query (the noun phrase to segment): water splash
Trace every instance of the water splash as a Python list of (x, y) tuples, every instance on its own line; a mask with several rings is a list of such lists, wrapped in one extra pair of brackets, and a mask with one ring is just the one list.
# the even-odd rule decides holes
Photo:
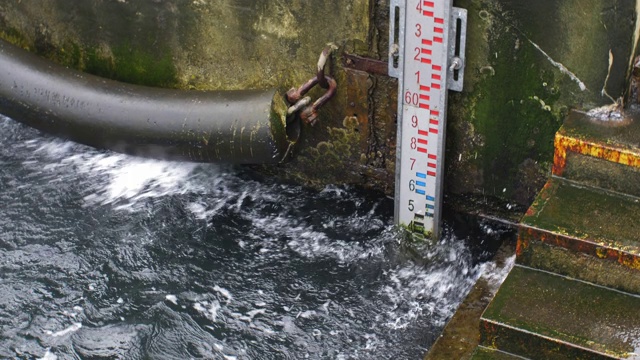
[(420, 262), (404, 250), (400, 233), (392, 226), (392, 201), (347, 187), (330, 186), (319, 192), (258, 178), (242, 170), (206, 165), (184, 164), (143, 159), (100, 151), (47, 137), (6, 119), (0, 119), (0, 140), (6, 145), (0, 151), (0, 200), (16, 203), (0, 210), (0, 261), (2, 265), (0, 307), (0, 358), (65, 358), (71, 356), (127, 358), (341, 358), (418, 358), (433, 341), (458, 304), (487, 265), (474, 265), (468, 247), (452, 235), (424, 249)]

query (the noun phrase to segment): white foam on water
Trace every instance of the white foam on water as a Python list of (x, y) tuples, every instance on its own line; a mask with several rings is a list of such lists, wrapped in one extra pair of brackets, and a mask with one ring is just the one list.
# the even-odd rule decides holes
[[(628, 354), (629, 359), (633, 359), (637, 360), (640, 359), (640, 326), (635, 329), (626, 329), (622, 331), (618, 331), (615, 335), (624, 343), (629, 345), (634, 348), (633, 352)], [(606, 324), (601, 326), (609, 328), (607, 329), (601, 329), (597, 328), (591, 330), (595, 332), (602, 331), (612, 331)]]
[(50, 331), (46, 331), (47, 335), (49, 335), (53, 337), (61, 337), (75, 332), (81, 329), (83, 324), (79, 323), (74, 323), (74, 324), (67, 328), (63, 330), (54, 333)]
[(51, 353), (50, 349), (47, 349), (46, 352), (43, 357), (38, 359), (39, 360), (57, 360), (58, 358), (55, 354)]
[(178, 300), (176, 296), (174, 295), (166, 295), (165, 299), (170, 302), (174, 304), (174, 305), (178, 305)]
[(187, 205), (187, 209), (193, 214), (196, 219), (201, 220), (209, 220), (213, 216), (217, 214), (225, 207), (226, 203), (221, 200), (217, 200), (215, 206), (209, 209), (205, 204), (198, 202), (193, 202)]
[(257, 309), (247, 312), (247, 314), (248, 318), (249, 316), (250, 321), (253, 321), (253, 318), (257, 317), (255, 316), (266, 314), (266, 310), (264, 309)]
[[(183, 194), (193, 190), (189, 185), (190, 174), (195, 170), (197, 164), (167, 162), (130, 157), (123, 155), (109, 155), (102, 157), (97, 155), (95, 161), (81, 161), (77, 162), (80, 171), (86, 173), (96, 173), (108, 176), (102, 187), (96, 188), (94, 193), (86, 196), (85, 200), (88, 205), (99, 204), (119, 204), (115, 209), (123, 209), (136, 210), (136, 204), (146, 199)], [(73, 157), (67, 159), (74, 161)]]
[(515, 264), (516, 256), (512, 255), (504, 261), (504, 263), (500, 265), (495, 262), (487, 262), (480, 265), (480, 270), (482, 274), (482, 278), (486, 280), (489, 285), (495, 292), (499, 288), (504, 281)]
[(231, 301), (233, 298), (232, 294), (226, 289), (222, 288), (217, 285), (215, 285), (213, 289), (215, 291), (222, 295), (222, 296), (226, 298), (227, 303)]
[(308, 311), (301, 312), (297, 314), (296, 318), (300, 318), (309, 319), (316, 316), (317, 315), (316, 311), (312, 310), (306, 310)]
[(194, 303), (193, 308), (204, 316), (204, 317), (213, 322), (217, 322), (218, 312), (221, 308), (221, 304), (216, 300), (215, 300), (210, 303), (208, 301), (198, 302)]
[(382, 313), (381, 324), (393, 330), (399, 330), (407, 328), (423, 317), (429, 317), (431, 322), (438, 326), (443, 326), (454, 313), (458, 304), (464, 297), (469, 289), (484, 271), (484, 265), (470, 267), (470, 260), (467, 248), (459, 241), (445, 240), (430, 251), (431, 257), (435, 259), (434, 264), (427, 267), (417, 264), (404, 264), (388, 271), (384, 274), (388, 282), (380, 291), (387, 300), (386, 307)]
[[(302, 256), (308, 258), (330, 257), (345, 263), (351, 262), (360, 259), (366, 259), (379, 256), (383, 254), (384, 248), (379, 246), (368, 246), (367, 244), (353, 241), (342, 240), (328, 237), (326, 233), (315, 230), (312, 225), (301, 223), (299, 219), (286, 216), (278, 216), (258, 218), (252, 218), (253, 226), (268, 235), (266, 238), (263, 234), (248, 234), (258, 240), (263, 242), (263, 251), (282, 250), (279, 244), (270, 242), (271, 239), (286, 238), (290, 239), (287, 243), (287, 247)], [(272, 249), (273, 245), (278, 248)]]
[(42, 172), (52, 174), (51, 181), (62, 181), (85, 184), (85, 206), (102, 205), (112, 205), (118, 210), (136, 211), (146, 200), (171, 195), (178, 195), (203, 190), (195, 181), (190, 181), (199, 164), (148, 159), (110, 152), (103, 152), (71, 142), (55, 139), (33, 139), (24, 142), (24, 147), (32, 151), (36, 158), (22, 162)]
[(210, 317), (210, 319), (214, 322), (217, 320), (218, 312), (221, 308), (221, 306), (219, 302), (217, 301), (213, 301), (210, 305), (209, 310), (208, 308), (208, 313)]

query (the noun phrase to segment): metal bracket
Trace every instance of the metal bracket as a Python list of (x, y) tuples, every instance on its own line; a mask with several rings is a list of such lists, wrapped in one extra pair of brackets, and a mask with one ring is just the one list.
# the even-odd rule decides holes
[(391, 0), (390, 5), (390, 13), (389, 56), (389, 68), (388, 72), (390, 77), (402, 79), (403, 75), (405, 50), (404, 48), (405, 40), (406, 16), (406, 0)]
[[(460, 92), (463, 90), (464, 78), (464, 72), (466, 64), (466, 47), (468, 14), (466, 9), (453, 7), (451, 12), (451, 16), (450, 39), (454, 40), (449, 43), (449, 58), (450, 64), (448, 74), (448, 90)], [(403, 79), (405, 48), (406, 14), (406, 0), (391, 0), (390, 15), (389, 51), (388, 72), (389, 76), (400, 79)]]
[(450, 39), (454, 40), (449, 43), (449, 56), (450, 62), (448, 76), (448, 89), (454, 91), (461, 92), (463, 89), (464, 77), (464, 73), (466, 62), (466, 41), (467, 19), (467, 10), (461, 8), (453, 7), (451, 15)]

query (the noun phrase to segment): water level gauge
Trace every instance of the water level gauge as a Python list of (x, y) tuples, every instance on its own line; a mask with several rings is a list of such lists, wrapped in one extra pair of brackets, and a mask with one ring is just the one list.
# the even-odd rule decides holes
[(437, 238), (440, 232), (447, 102), (448, 90), (462, 91), (467, 14), (466, 10), (452, 7), (452, 0), (391, 0), (391, 13), (389, 74), (399, 80), (397, 157), (396, 164), (395, 222), (418, 234)]

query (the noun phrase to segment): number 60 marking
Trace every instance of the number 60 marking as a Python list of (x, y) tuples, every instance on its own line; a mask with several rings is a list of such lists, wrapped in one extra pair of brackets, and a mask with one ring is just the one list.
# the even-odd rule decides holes
[(418, 93), (414, 93), (410, 91), (407, 91), (405, 94), (404, 99), (405, 97), (405, 103), (409, 105), (418, 105), (419, 103), (419, 95)]

